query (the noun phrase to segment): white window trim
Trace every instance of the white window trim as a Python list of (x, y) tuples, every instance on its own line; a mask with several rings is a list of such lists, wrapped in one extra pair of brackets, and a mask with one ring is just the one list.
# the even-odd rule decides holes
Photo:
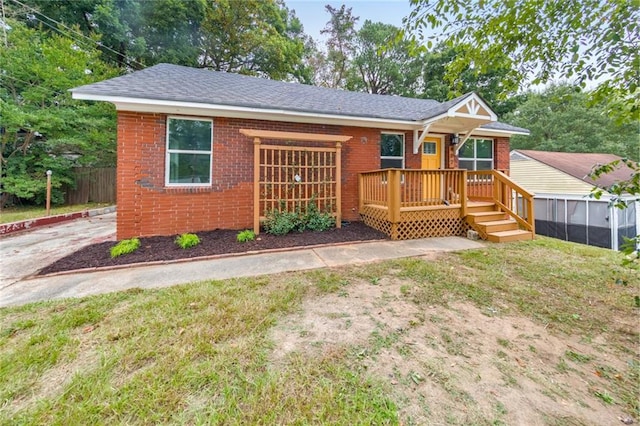
[(386, 159), (397, 160), (401, 158), (402, 162), (402, 169), (405, 169), (405, 150), (406, 138), (405, 133), (401, 132), (392, 132), (385, 131), (381, 132), (381, 138), (382, 136), (383, 135), (397, 135), (402, 136), (402, 157), (396, 156), (384, 156), (380, 155), (380, 160)]
[[(166, 122), (165, 149), (165, 187), (212, 187), (213, 175), (212, 171), (213, 163), (213, 120), (211, 119), (200, 117), (172, 116), (167, 116)], [(195, 150), (189, 150), (169, 149), (169, 122), (171, 119), (182, 120), (203, 121), (207, 121), (211, 123), (211, 149), (207, 151)], [(170, 154), (199, 154), (203, 155), (208, 154), (210, 167), (209, 172), (209, 183), (170, 183)]]
[[(479, 137), (471, 137), (465, 142), (468, 144), (473, 143), (474, 154), (473, 158), (459, 156), (459, 161), (472, 161), (474, 166), (473, 171), (478, 171), (477, 166), (477, 161), (479, 160), (483, 162), (491, 161), (491, 168), (488, 170), (493, 170), (495, 163), (495, 139), (491, 138)], [(478, 140), (490, 140), (492, 144), (491, 151), (492, 155), (491, 159), (485, 158), (477, 159), (477, 150), (476, 141)]]

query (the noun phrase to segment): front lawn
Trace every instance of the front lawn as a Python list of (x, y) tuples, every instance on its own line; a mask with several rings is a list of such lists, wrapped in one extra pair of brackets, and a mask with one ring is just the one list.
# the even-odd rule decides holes
[[(0, 223), (9, 223), (19, 221), (46, 217), (46, 208), (41, 206), (20, 206), (16, 207), (9, 207), (5, 208), (0, 211)], [(97, 203), (90, 203), (86, 204), (57, 206), (52, 206), (50, 210), (50, 216), (77, 212), (109, 206), (111, 204)]]
[(483, 249), (349, 267), (235, 280), (193, 283), (160, 290), (134, 290), (85, 298), (0, 309), (0, 423), (5, 424), (473, 424), (615, 424), (640, 417), (638, 402), (640, 359), (638, 335), (638, 312), (633, 300), (640, 290), (639, 272), (618, 267), (619, 253), (545, 238), (533, 241), (489, 246)]

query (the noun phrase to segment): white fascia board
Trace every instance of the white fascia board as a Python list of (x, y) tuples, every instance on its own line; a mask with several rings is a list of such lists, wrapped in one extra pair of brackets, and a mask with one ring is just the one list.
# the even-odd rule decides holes
[(473, 131), (472, 136), (489, 136), (504, 137), (508, 137), (514, 135), (520, 135), (529, 136), (530, 134), (529, 132), (511, 131), (507, 130), (491, 129), (483, 129), (481, 126)]
[(175, 101), (143, 99), (113, 96), (85, 94), (72, 92), (73, 99), (111, 102), (115, 104), (117, 110), (123, 111), (178, 114), (253, 119), (306, 123), (363, 127), (403, 130), (412, 130), (423, 127), (421, 122), (388, 119), (311, 113), (282, 110), (199, 103)]

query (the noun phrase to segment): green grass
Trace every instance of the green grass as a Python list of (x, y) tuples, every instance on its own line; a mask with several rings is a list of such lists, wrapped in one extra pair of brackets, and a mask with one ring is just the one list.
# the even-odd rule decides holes
[[(560, 375), (579, 365), (598, 373), (608, 384), (592, 391), (596, 397), (636, 416), (640, 414), (635, 391), (639, 382), (640, 362), (636, 357), (637, 331), (620, 329), (618, 318), (638, 316), (632, 302), (640, 284), (637, 273), (617, 266), (618, 257), (613, 252), (541, 238), (531, 242), (490, 246), (484, 249), (444, 255), (435, 260), (405, 259), (358, 267), (327, 269), (254, 278), (195, 283), (159, 290), (135, 290), (99, 296), (0, 309), (0, 424), (397, 424), (404, 423), (391, 384), (382, 377), (370, 375), (364, 363), (384, 350), (401, 346), (401, 331), (380, 326), (357, 346), (307, 353), (294, 352), (274, 361), (271, 331), (282, 318), (300, 311), (303, 301), (314, 301), (326, 294), (349, 294), (351, 283), (361, 280), (374, 288), (389, 280), (403, 280), (400, 296), (427, 313), (415, 326), (425, 323), (441, 324), (442, 320), (428, 313), (431, 308), (466, 301), (493, 315), (525, 316), (555, 332), (586, 337), (605, 334), (607, 342), (624, 354), (630, 368), (618, 372), (577, 351), (567, 351), (557, 370)], [(423, 372), (408, 370), (400, 380), (417, 386), (427, 379), (440, 385), (450, 396), (451, 422), (462, 422), (452, 407), (476, 405), (461, 387), (449, 361), (424, 359)], [(494, 355), (506, 385), (515, 390), (519, 385), (506, 353), (514, 344), (507, 339), (497, 339), (503, 354)], [(444, 329), (436, 338), (448, 353), (464, 355), (464, 336), (454, 329)], [(497, 425), (508, 410), (496, 400), (493, 417)], [(623, 275), (628, 286), (617, 286), (614, 281)]]
[[(0, 211), (0, 223), (7, 223), (38, 218), (46, 216), (46, 208), (37, 206), (30, 206), (26, 207), (11, 207), (5, 208)], [(86, 210), (109, 206), (111, 204), (97, 203), (89, 203), (85, 204), (64, 206), (52, 206), (50, 210), (50, 215), (55, 215), (79, 212)]]

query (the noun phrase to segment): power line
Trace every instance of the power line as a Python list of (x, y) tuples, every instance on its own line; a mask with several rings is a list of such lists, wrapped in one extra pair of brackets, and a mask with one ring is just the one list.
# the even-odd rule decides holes
[[(15, 3), (29, 10), (66, 29), (72, 33), (77, 34), (85, 39), (89, 40), (93, 44), (111, 52), (118, 56), (122, 56), (126, 65), (131, 66), (131, 62), (145, 69), (145, 65), (134, 59), (130, 59), (130, 61), (121, 53), (100, 42), (98, 42), (82, 33), (71, 28), (60, 22), (25, 4), (17, 0), (10, 0)], [(63, 32), (58, 28), (40, 19), (34, 15), (33, 17), (40, 22), (57, 31), (61, 34), (74, 40), (75, 41), (79, 42), (79, 40)]]
[[(4, 72), (0, 74), (0, 80), (2, 80), (2, 78), (8, 78), (21, 83), (28, 85), (32, 87), (42, 87), (40, 84), (26, 81), (10, 75), (6, 74), (6, 72)], [(53, 89), (48, 88), (44, 90), (51, 92), (55, 95), (63, 95), (63, 96), (67, 94), (67, 92), (62, 91), (58, 91), (54, 89)]]

